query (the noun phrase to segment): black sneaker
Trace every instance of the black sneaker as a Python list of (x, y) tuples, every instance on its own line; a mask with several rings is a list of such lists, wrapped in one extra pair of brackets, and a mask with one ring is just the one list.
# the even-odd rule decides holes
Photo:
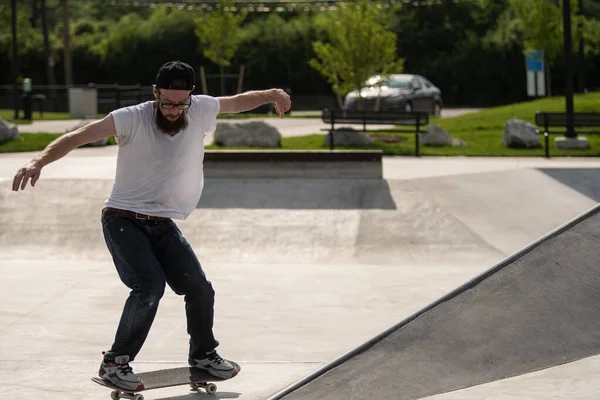
[(105, 356), (101, 364), (98, 375), (104, 380), (111, 383), (120, 389), (132, 391), (139, 391), (144, 389), (144, 385), (139, 378), (133, 371), (129, 364), (129, 356), (124, 355), (115, 357)]
[(213, 351), (205, 357), (206, 358), (189, 360), (189, 365), (193, 367), (206, 370), (213, 375), (217, 377), (225, 379), (229, 379), (235, 377), (239, 372), (234, 365), (230, 362), (220, 357), (216, 351)]

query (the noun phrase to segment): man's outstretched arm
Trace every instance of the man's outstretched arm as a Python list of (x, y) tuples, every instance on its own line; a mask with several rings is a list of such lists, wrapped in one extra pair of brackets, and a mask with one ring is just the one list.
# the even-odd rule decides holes
[(266, 90), (249, 91), (237, 95), (225, 97), (217, 97), (220, 103), (220, 114), (229, 114), (238, 113), (251, 110), (264, 104), (275, 103), (276, 111), (282, 119), (285, 113), (291, 108), (291, 100), (288, 94), (284, 91), (280, 89), (270, 89)]
[(117, 135), (113, 117), (110, 115), (101, 120), (93, 122), (79, 129), (61, 136), (52, 142), (41, 152), (27, 164), (18, 170), (13, 180), (12, 191), (24, 190), (29, 179), (31, 179), (31, 186), (34, 186), (40, 176), (41, 169), (45, 166), (63, 157), (77, 147), (108, 137)]

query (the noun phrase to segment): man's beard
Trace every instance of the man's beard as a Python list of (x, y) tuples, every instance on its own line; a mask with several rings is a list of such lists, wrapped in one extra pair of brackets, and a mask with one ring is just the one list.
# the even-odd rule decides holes
[(162, 113), (158, 107), (156, 107), (156, 123), (158, 128), (163, 132), (169, 134), (175, 134), (179, 132), (187, 127), (189, 122), (186, 112), (183, 112), (176, 120), (172, 121), (167, 119)]

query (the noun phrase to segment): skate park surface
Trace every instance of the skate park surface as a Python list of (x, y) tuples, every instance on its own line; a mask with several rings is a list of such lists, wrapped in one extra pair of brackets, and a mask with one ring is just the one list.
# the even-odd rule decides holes
[[(600, 198), (600, 159), (583, 159), (386, 157), (383, 161), (383, 179), (206, 179), (204, 194), (196, 211), (178, 226), (191, 243), (216, 291), (215, 328), (220, 354), (243, 365), (241, 375), (221, 384), (216, 395), (190, 392), (185, 386), (143, 392), (146, 399), (268, 399), (464, 285), (554, 230), (594, 208)], [(119, 280), (102, 238), (99, 217), (114, 176), (116, 147), (79, 149), (45, 169), (37, 186), (18, 193), (10, 191), (12, 176), (36, 153), (0, 154), (0, 263), (1, 279), (0, 371), (7, 377), (0, 386), (1, 399), (70, 398), (110, 399), (110, 391), (92, 383), (103, 352), (110, 344), (128, 291)], [(328, 396), (322, 397), (311, 383), (288, 398), (317, 398), (538, 399), (596, 399), (600, 358), (594, 355), (593, 308), (599, 304), (594, 289), (600, 275), (592, 267), (597, 257), (591, 250), (597, 218), (589, 217), (585, 230), (568, 230), (545, 243), (551, 250), (527, 253), (541, 257), (549, 251), (564, 265), (573, 260), (573, 272), (553, 270), (550, 277), (523, 267), (541, 265), (543, 261), (521, 262), (522, 292), (506, 297), (500, 290), (509, 283), (498, 274), (494, 286), (461, 303), (466, 319), (453, 309), (427, 322), (411, 321), (411, 343), (423, 342), (429, 352), (408, 355), (401, 366), (397, 346), (386, 347), (364, 361), (371, 371), (364, 379), (336, 379)], [(183, 300), (167, 288), (146, 344), (132, 367), (139, 372), (185, 365), (188, 349)], [(403, 383), (404, 372), (427, 362), (437, 365)], [(525, 354), (506, 371), (494, 371), (494, 366), (503, 366), (516, 349)], [(341, 364), (340, 372), (360, 370), (355, 361)], [(547, 343), (553, 354), (541, 353), (539, 342)], [(390, 366), (399, 368), (397, 380), (390, 380)], [(470, 333), (483, 339), (473, 348)], [(464, 323), (456, 337), (456, 321)], [(480, 361), (482, 353), (492, 358)]]

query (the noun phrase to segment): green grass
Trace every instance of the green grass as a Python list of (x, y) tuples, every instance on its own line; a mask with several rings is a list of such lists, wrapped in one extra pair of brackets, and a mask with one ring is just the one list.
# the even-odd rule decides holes
[[(434, 147), (421, 145), (419, 153), (423, 156), (529, 156), (533, 157), (544, 156), (544, 149), (510, 149), (497, 140), (497, 136), (486, 133), (462, 134), (462, 139), (468, 143), (468, 147)], [(335, 146), (338, 150), (367, 149), (382, 150), (384, 155), (405, 156), (413, 156), (415, 152), (415, 140), (413, 134), (403, 134), (391, 131), (379, 133), (393, 134), (403, 137), (405, 141), (398, 143), (388, 143), (376, 142), (372, 145), (351, 147)], [(330, 148), (325, 145), (323, 135), (315, 134), (299, 137), (282, 137), (282, 146), (276, 150), (326, 150)], [(600, 138), (590, 137), (590, 149), (582, 151), (551, 150), (551, 156), (600, 156)], [(213, 144), (205, 147), (212, 150), (224, 149), (252, 149), (248, 147), (222, 147)], [(372, 133), (375, 138), (377, 133)]]
[[(530, 157), (540, 157), (545, 155), (545, 148), (531, 149), (515, 149), (506, 147), (498, 137), (498, 135), (478, 132), (480, 133), (465, 133), (460, 136), (468, 145), (467, 147), (452, 147), (448, 146), (442, 147), (425, 146), (421, 145), (419, 153), (423, 156), (446, 156), (515, 157), (523, 156)], [(388, 144), (379, 142), (366, 146), (346, 147), (338, 146), (334, 148), (339, 150), (368, 149), (382, 150), (384, 155), (405, 156), (413, 156), (415, 152), (414, 135), (395, 133), (407, 140), (403, 142)], [(299, 137), (282, 137), (282, 146), (275, 150), (326, 150), (330, 148), (324, 144), (323, 135), (315, 134)], [(590, 147), (585, 150), (559, 150), (551, 147), (550, 156), (554, 157), (579, 156), (600, 156), (600, 135), (588, 135)], [(249, 149), (257, 149), (246, 147), (222, 147), (213, 144), (205, 147), (212, 150)], [(394, 133), (393, 130), (385, 133)]]
[(43, 150), (48, 144), (61, 135), (62, 134), (40, 133), (36, 133), (32, 134), (21, 134), (19, 140), (5, 142), (0, 145), (0, 153), (35, 151)]
[[(515, 149), (506, 147), (502, 141), (506, 121), (513, 118), (517, 118), (533, 124), (535, 111), (565, 111), (565, 97), (553, 97), (486, 109), (475, 113), (444, 119), (434, 118), (430, 121), (430, 125), (438, 125), (445, 129), (452, 137), (462, 140), (467, 143), (467, 147), (437, 147), (421, 145), (420, 150), (422, 156), (526, 156), (537, 157), (544, 156), (544, 147), (535, 149)], [(415, 147), (415, 135), (389, 130), (380, 130), (368, 133), (374, 137), (380, 134), (397, 135), (407, 140), (402, 142), (389, 144), (378, 142), (368, 146), (352, 147), (336, 147), (336, 149), (381, 149), (385, 155), (400, 155), (405, 156), (414, 155)], [(282, 148), (291, 150), (308, 149), (322, 150), (327, 149), (322, 135), (316, 134), (300, 137), (282, 138)], [(552, 135), (550, 142), (550, 156), (600, 156), (600, 135), (584, 135), (588, 137), (590, 146), (585, 150), (559, 150), (554, 148), (553, 139), (559, 135)], [(574, 96), (574, 105), (575, 111), (600, 111), (600, 92)], [(212, 145), (206, 147), (212, 149), (219, 149), (223, 147)], [(541, 137), (542, 147), (545, 141)]]
[[(479, 112), (452, 118), (441, 119), (433, 118), (430, 123), (443, 127), (453, 137), (467, 142), (467, 147), (441, 147), (421, 146), (421, 155), (428, 156), (523, 156), (540, 157), (544, 155), (544, 148), (532, 149), (517, 149), (507, 148), (502, 141), (504, 126), (509, 119), (516, 118), (533, 123), (535, 111), (565, 111), (565, 97), (554, 97), (487, 109)], [(414, 155), (415, 135), (391, 131), (369, 132), (375, 137), (380, 134), (397, 135), (406, 140), (402, 142), (388, 144), (376, 141), (373, 145), (349, 148), (335, 146), (338, 149), (380, 149), (386, 155), (397, 155), (410, 156)], [(41, 150), (59, 135), (47, 134), (21, 134), (21, 141), (9, 142), (0, 145), (0, 152), (33, 151)], [(282, 138), (282, 150), (327, 150), (322, 132), (306, 136)], [(553, 139), (559, 135), (551, 135), (550, 156), (600, 156), (600, 135), (589, 134), (588, 137), (590, 145), (587, 150), (559, 150), (554, 148)], [(574, 96), (575, 111), (600, 111), (600, 92)], [(216, 145), (208, 145), (206, 149), (235, 149), (221, 147)], [(247, 114), (242, 117), (255, 116), (265, 116), (261, 114)], [(545, 141), (541, 140), (543, 146)]]
[[(463, 132), (469, 132), (492, 131), (496, 133), (503, 132), (505, 122), (512, 118), (517, 118), (525, 121), (534, 124), (534, 116), (536, 111), (565, 111), (565, 97), (553, 97), (486, 109), (476, 113), (464, 115), (455, 118), (439, 119), (433, 118), (430, 124), (436, 124), (441, 126), (445, 129), (453, 136), (459, 137), (458, 135)], [(587, 94), (574, 96), (574, 107), (575, 111), (600, 111), (600, 93), (591, 93)]]
[[(34, 121), (68, 120), (72, 119), (69, 113), (63, 112), (45, 112), (41, 116), (39, 112), (35, 111), (32, 115)], [(279, 118), (279, 114), (268, 114), (246, 113), (241, 114), (223, 115), (218, 116), (219, 119), (236, 119), (259, 118)], [(31, 124), (32, 121), (28, 120), (14, 120), (14, 110), (0, 109), (0, 118), (11, 123), (20, 124)], [(287, 118), (320, 118), (321, 114), (303, 115), (294, 115), (293, 112), (285, 117)], [(97, 119), (103, 118), (106, 114), (98, 114)], [(22, 115), (22, 110), (19, 114)]]
[[(57, 133), (28, 133), (20, 135), (19, 140), (5, 142), (0, 144), (0, 153), (26, 152), (31, 151), (41, 151), (50, 143), (61, 135)], [(116, 143), (113, 137), (109, 137), (109, 144), (114, 145)]]
[[(534, 116), (536, 111), (565, 111), (565, 98), (558, 96), (487, 109), (479, 112), (446, 119), (433, 119), (431, 123), (442, 127), (453, 137), (462, 140), (467, 143), (467, 147), (458, 148), (446, 147), (437, 149), (427, 146), (422, 147), (422, 155), (454, 155), (477, 156), (540, 156), (544, 154), (544, 149), (512, 149), (505, 146), (502, 141), (505, 122), (513, 118), (517, 118), (535, 125)], [(600, 135), (582, 135), (588, 137), (590, 146), (585, 150), (559, 150), (554, 148), (553, 144), (554, 138), (561, 135), (550, 135), (550, 156), (600, 156)], [(574, 111), (600, 111), (600, 92), (574, 96)], [(541, 142), (544, 147), (543, 136)]]
[[(40, 121), (63, 120), (67, 120), (71, 119), (70, 114), (65, 112), (44, 112), (42, 116), (38, 111), (32, 112), (32, 117), (34, 121)], [(32, 121), (28, 120), (14, 120), (14, 110), (0, 109), (0, 118), (11, 123), (20, 124), (31, 124)], [(98, 118), (102, 118), (104, 115), (99, 113)], [(22, 109), (20, 113), (21, 117), (23, 114)]]

